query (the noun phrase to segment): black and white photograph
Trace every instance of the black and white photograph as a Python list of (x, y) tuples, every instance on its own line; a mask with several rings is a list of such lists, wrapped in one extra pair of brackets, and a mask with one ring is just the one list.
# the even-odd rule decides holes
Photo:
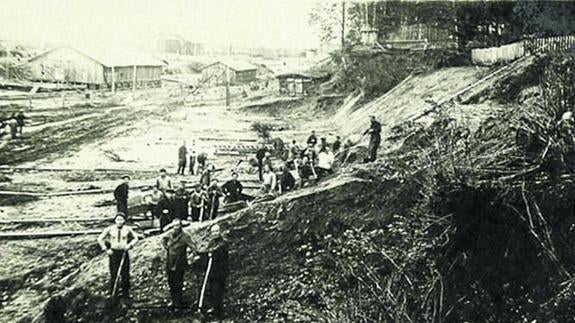
[(575, 0), (0, 0), (0, 323), (100, 323), (105, 322), (218, 323), (554, 323), (575, 322)]

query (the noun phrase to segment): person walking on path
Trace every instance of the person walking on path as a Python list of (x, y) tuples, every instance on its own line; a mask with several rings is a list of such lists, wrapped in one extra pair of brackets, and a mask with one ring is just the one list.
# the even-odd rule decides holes
[(129, 188), (129, 184), (130, 176), (126, 175), (122, 177), (123, 182), (117, 186), (114, 192), (114, 197), (116, 201), (117, 205), (117, 211), (123, 213), (128, 218), (128, 204)]
[(187, 258), (189, 249), (195, 252), (195, 246), (189, 234), (182, 229), (182, 219), (174, 219), (168, 232), (162, 239), (162, 245), (167, 252), (166, 263), (166, 271), (169, 288), (173, 306), (177, 308), (185, 307), (183, 300), (182, 294), (184, 279), (184, 274), (188, 267), (188, 263)]
[(182, 145), (179, 149), (178, 152), (178, 167), (177, 174), (180, 175), (185, 175), (185, 172), (187, 160), (187, 153), (186, 142), (184, 141)]
[[(129, 227), (125, 225), (126, 219), (124, 213), (117, 213), (114, 220), (115, 224), (104, 229), (98, 238), (98, 243), (100, 247), (109, 257), (110, 283), (109, 281), (110, 295), (113, 297), (120, 295), (125, 298), (130, 298), (130, 263), (129, 250), (138, 242), (138, 238), (134, 231)], [(117, 292), (121, 290), (120, 294)]]
[(365, 131), (364, 135), (370, 134), (369, 148), (368, 146), (369, 155), (365, 162), (372, 162), (376, 160), (377, 156), (377, 152), (380, 145), (381, 139), (381, 124), (376, 120), (375, 116), (371, 115), (370, 118), (370, 128)]

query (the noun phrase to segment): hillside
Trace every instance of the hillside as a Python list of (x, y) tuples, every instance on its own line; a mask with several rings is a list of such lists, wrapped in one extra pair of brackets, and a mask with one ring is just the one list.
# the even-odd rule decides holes
[[(387, 124), (385, 138), (388, 148), (375, 163), (346, 165), (338, 175), (311, 186), (218, 219), (230, 250), (231, 265), (226, 302), (227, 321), (242, 322), (450, 322), (475, 321), (498, 322), (564, 322), (573, 318), (571, 274), (575, 265), (572, 233), (575, 186), (571, 176), (573, 150), (569, 146), (559, 119), (567, 107), (560, 104), (539, 105), (542, 97), (551, 102), (559, 102), (554, 82), (539, 83), (537, 75), (546, 76), (562, 64), (565, 57), (544, 57), (513, 64), (513, 68), (490, 78), (462, 96), (458, 102), (448, 102), (431, 112), (424, 100), (431, 96), (438, 102), (450, 97), (494, 71), (474, 68), (450, 68), (411, 77), (384, 96), (362, 105), (353, 96), (341, 102), (342, 108), (329, 122), (341, 122), (341, 132), (356, 135), (366, 127), (367, 116), (374, 113)], [(165, 311), (167, 292), (159, 237), (151, 237), (133, 250), (133, 285), (135, 304), (111, 308), (101, 291), (108, 277), (105, 256), (96, 256), (74, 271), (57, 275), (58, 280), (42, 279), (31, 289), (14, 291), (14, 300), (2, 309), (5, 318), (22, 322), (41, 318), (41, 304), (57, 295), (63, 297), (70, 321), (127, 321), (127, 317), (153, 322), (188, 322), (197, 318), (194, 313)], [(210, 239), (209, 230), (214, 222), (189, 227), (198, 247)], [(186, 295), (193, 300), (199, 284), (191, 272), (186, 275)], [(287, 107), (301, 113), (302, 105), (289, 103)], [(412, 116), (422, 114), (424, 118), (406, 122)], [(257, 113), (270, 113), (265, 105)]]

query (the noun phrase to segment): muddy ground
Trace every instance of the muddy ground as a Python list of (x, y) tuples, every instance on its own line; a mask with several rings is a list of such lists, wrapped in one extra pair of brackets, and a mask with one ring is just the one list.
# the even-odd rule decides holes
[[(132, 175), (132, 186), (140, 186), (153, 183), (159, 169), (164, 167), (173, 175), (177, 167), (177, 150), (184, 140), (189, 149), (208, 154), (209, 161), (219, 169), (218, 178), (227, 180), (232, 169), (240, 171), (242, 180), (254, 180), (256, 175), (249, 161), (253, 157), (251, 152), (238, 155), (219, 154), (239, 145), (253, 149), (259, 139), (249, 126), (254, 122), (282, 124), (281, 116), (256, 111), (252, 113), (240, 112), (240, 108), (259, 98), (237, 99), (230, 108), (222, 104), (220, 91), (214, 90), (201, 96), (189, 95), (178, 88), (167, 87), (144, 92), (104, 95), (88, 100), (80, 94), (67, 94), (65, 99), (58, 97), (39, 98), (32, 101), (32, 109), (26, 100), (0, 101), (8, 112), (24, 109), (30, 118), (21, 139), (11, 140), (5, 137), (0, 140), (0, 168), (3, 180), (0, 184), (0, 190), (46, 193), (92, 189), (113, 189), (123, 173)], [(2, 321), (30, 321), (48, 297), (61, 291), (67, 284), (65, 277), (99, 254), (94, 235), (87, 236), (33, 240), (1, 241), (3, 267), (0, 273), (0, 317)], [(0, 196), (0, 220), (22, 219), (107, 217), (113, 216), (115, 206), (101, 206), (112, 200), (112, 193), (45, 197)], [(0, 232), (37, 232), (67, 230), (99, 229), (110, 223), (101, 222), (89, 224), (69, 222), (57, 222), (48, 224), (1, 224)], [(303, 141), (309, 130), (305, 122), (273, 134), (288, 140), (294, 138)], [(197, 176), (171, 176), (175, 179), (194, 180)], [(134, 190), (131, 194), (137, 195), (139, 190)]]

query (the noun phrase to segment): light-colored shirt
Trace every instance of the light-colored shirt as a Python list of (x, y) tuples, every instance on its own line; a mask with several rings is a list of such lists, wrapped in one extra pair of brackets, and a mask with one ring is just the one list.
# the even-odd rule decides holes
[(170, 178), (166, 176), (165, 178), (160, 177), (157, 179), (156, 186), (159, 190), (164, 191), (168, 189), (172, 189), (172, 184)]
[(269, 173), (263, 173), (262, 178), (263, 176), (263, 185), (265, 186), (269, 186), (270, 191), (271, 190), (275, 190), (276, 189), (277, 177), (275, 173), (270, 171)]
[(322, 152), (318, 154), (318, 162), (317, 166), (320, 168), (324, 169), (329, 170), (331, 169), (334, 161), (334, 154), (330, 151), (328, 152)]
[(112, 225), (103, 230), (98, 239), (98, 242), (102, 249), (106, 249), (106, 242), (109, 242), (111, 249), (118, 250), (127, 250), (137, 243), (138, 239), (135, 233), (131, 228), (124, 225), (120, 228), (117, 227), (117, 225)]

